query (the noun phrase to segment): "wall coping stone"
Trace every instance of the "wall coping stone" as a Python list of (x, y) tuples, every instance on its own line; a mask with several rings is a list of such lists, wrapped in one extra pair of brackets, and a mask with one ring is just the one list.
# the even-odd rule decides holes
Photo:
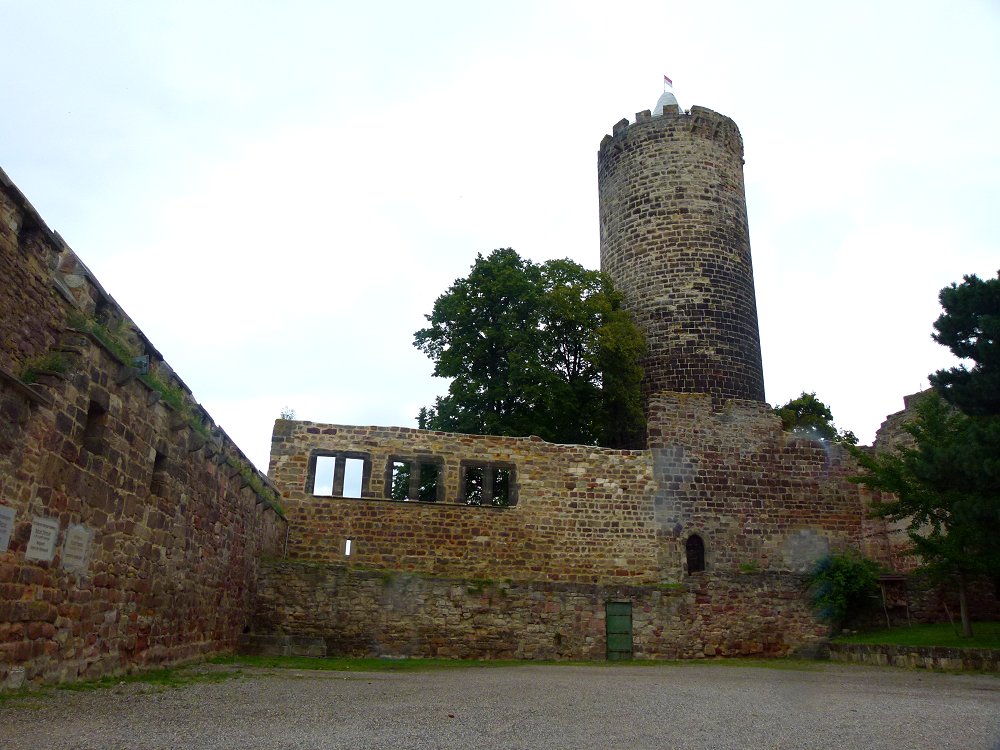
[(906, 646), (883, 644), (860, 644), (831, 642), (828, 646), (831, 661), (935, 670), (978, 670), (994, 672), (1000, 672), (1000, 649), (915, 646)]
[(37, 404), (48, 406), (52, 406), (53, 402), (53, 398), (48, 394), (38, 390), (25, 383), (4, 368), (0, 367), (0, 379), (11, 386), (11, 388), (25, 398)]

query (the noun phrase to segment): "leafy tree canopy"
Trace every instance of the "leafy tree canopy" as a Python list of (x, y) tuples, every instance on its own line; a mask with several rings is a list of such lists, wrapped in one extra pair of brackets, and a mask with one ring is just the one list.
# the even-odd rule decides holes
[(774, 409), (775, 413), (781, 418), (783, 429), (791, 432), (849, 444), (856, 445), (858, 440), (852, 431), (840, 431), (834, 426), (832, 412), (826, 404), (817, 398), (815, 392), (811, 393), (802, 392), (800, 396), (792, 399), (784, 405)]
[(890, 452), (871, 454), (858, 449), (852, 451), (867, 473), (853, 480), (886, 494), (871, 506), (874, 515), (906, 523), (913, 552), (921, 558), (923, 569), (936, 577), (957, 579), (966, 635), (972, 636), (965, 598), (966, 581), (977, 574), (1000, 576), (1000, 418), (972, 418), (948, 405), (933, 390), (920, 397), (915, 406), (916, 417), (903, 427), (913, 439), (912, 445)]
[(433, 359), (435, 376), (451, 378), (448, 395), (437, 398), (433, 408), (422, 408), (417, 422), (424, 428), (479, 434), (536, 435), (548, 441), (630, 447), (641, 444), (644, 428), (639, 387), (642, 371), (637, 362), (644, 350), (644, 339), (621, 305), (621, 298), (605, 274), (587, 270), (567, 258), (535, 264), (508, 248), (495, 250), (488, 257), (479, 254), (468, 276), (457, 280), (436, 300), (426, 328), (416, 331), (414, 345)]
[(818, 561), (808, 576), (809, 596), (820, 617), (838, 630), (865, 614), (877, 599), (880, 568), (877, 563), (854, 554), (826, 555)]
[(947, 347), (959, 358), (974, 361), (971, 370), (964, 365), (936, 372), (929, 377), (931, 382), (948, 402), (970, 415), (1000, 415), (1000, 271), (997, 278), (984, 280), (975, 275), (966, 275), (962, 284), (953, 284), (941, 290), (939, 298), (944, 311), (934, 324), (933, 340)]

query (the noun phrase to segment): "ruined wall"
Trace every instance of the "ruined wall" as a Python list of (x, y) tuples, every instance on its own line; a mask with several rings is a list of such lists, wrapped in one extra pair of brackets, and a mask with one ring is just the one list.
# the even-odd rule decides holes
[[(287, 561), (266, 566), (253, 627), (257, 636), (320, 638), (323, 653), (539, 658), (605, 658), (604, 607), (608, 601), (631, 601), (637, 656), (666, 659), (755, 653), (778, 654), (814, 645), (826, 631), (808, 607), (802, 576), (818, 558), (832, 551), (859, 549), (892, 565), (883, 524), (867, 518), (865, 491), (847, 480), (858, 468), (839, 446), (786, 434), (768, 406), (751, 401), (716, 403), (709, 394), (660, 394), (652, 400), (648, 451), (622, 451), (546, 443), (538, 439), (459, 435), (402, 428), (354, 427), (278, 420), (273, 437), (271, 478), (284, 494), (291, 523)], [(476, 462), (505, 465), (516, 469), (516, 504), (510, 507), (469, 507), (462, 496), (462, 468)], [(439, 463), (441, 487), (434, 502), (392, 500), (392, 464), (402, 458)], [(313, 493), (316, 462), (323, 455), (365, 460), (365, 478), (356, 497)], [(690, 570), (687, 544), (695, 536), (704, 543), (704, 569)]]
[(646, 398), (660, 391), (713, 394), (717, 399), (765, 400), (743, 175), (743, 142), (733, 120), (703, 107), (692, 107), (690, 114), (679, 113), (674, 105), (655, 118), (647, 111), (638, 114), (635, 124), (623, 119), (601, 143), (598, 159), (602, 272), (610, 274), (648, 343), (643, 390)]
[[(869, 491), (848, 481), (860, 468), (840, 445), (783, 432), (764, 395), (742, 170), (743, 142), (734, 121), (702, 107), (685, 114), (672, 107), (659, 118), (641, 112), (633, 125), (623, 119), (602, 142), (598, 158), (602, 266), (621, 291), (649, 346), (643, 386), (648, 427), (647, 450), (626, 452), (546, 443), (537, 439), (458, 435), (401, 428), (341, 426), (279, 420), (275, 426), (269, 475), (288, 499), (290, 561), (266, 566), (253, 627), (257, 639), (305, 637), (322, 653), (535, 658), (604, 658), (606, 603), (631, 602), (636, 656), (653, 658), (760, 653), (779, 654), (816, 643), (826, 631), (807, 606), (802, 577), (818, 559), (832, 552), (859, 551), (900, 572), (914, 564), (901, 554), (897, 531), (868, 516)], [(468, 505), (468, 471), (476, 465), (505, 467), (515, 485), (509, 507)], [(347, 462), (364, 464), (356, 497), (344, 497)], [(392, 468), (426, 463), (437, 482), (427, 487), (420, 476)], [(321, 460), (332, 474), (328, 488), (315, 483)]]
[(847, 480), (860, 471), (855, 461), (840, 445), (783, 432), (780, 421), (766, 404), (733, 401), (718, 407), (708, 395), (660, 393), (652, 402), (648, 439), (659, 487), (655, 500), (658, 526), (665, 531), (664, 544), (676, 558), (685, 539), (694, 532), (705, 538), (707, 570), (747, 568), (804, 572), (826, 552), (856, 549), (896, 570), (903, 562), (886, 540), (886, 523), (868, 517), (869, 491)]
[(54, 273), (62, 255), (63, 245), (59, 237), (49, 230), (2, 170), (0, 171), (0, 294), (0, 368), (10, 372), (17, 372), (28, 358), (49, 350), (56, 342), (65, 323), (67, 305), (76, 305), (76, 301), (58, 273)]
[(275, 561), (262, 566), (258, 604), (246, 650), (274, 653), (284, 634), (294, 634), (297, 645), (287, 651), (315, 655), (375, 655), (461, 658), (578, 659), (603, 660), (607, 650), (605, 606), (608, 601), (632, 602), (633, 656), (639, 659), (761, 655), (776, 656), (810, 648), (821, 641), (827, 629), (818, 625), (802, 597), (802, 577), (768, 573), (694, 576), (677, 585), (656, 587), (463, 580), (353, 569), (344, 565)]
[[(761, 570), (803, 572), (827, 552), (854, 548), (895, 567), (900, 563), (886, 544), (885, 523), (867, 517), (868, 492), (847, 479), (859, 471), (855, 461), (838, 445), (785, 433), (769, 407), (755, 402), (732, 402), (720, 407), (706, 394), (661, 394), (652, 401), (648, 451), (620, 451), (584, 446), (554, 445), (537, 439), (461, 435), (404, 428), (342, 426), (278, 420), (274, 432), (270, 476), (285, 497), (291, 526), (288, 551), (291, 558), (329, 562), (345, 560), (345, 540), (352, 540), (350, 564), (441, 575), (541, 581), (656, 583), (679, 580), (687, 574), (685, 543), (695, 533), (704, 541), (707, 571)], [(460, 496), (462, 464), (476, 461), (505, 463), (516, 468), (517, 502), (513, 507), (469, 507)], [(443, 493), (438, 502), (398, 502), (388, 499), (389, 468), (394, 456), (441, 462)], [(369, 475), (362, 497), (315, 496), (312, 475), (317, 455), (340, 452), (365, 457)]]
[[(292, 558), (326, 562), (343, 560), (345, 539), (352, 539), (350, 562), (354, 565), (461, 577), (584, 582), (610, 581), (656, 583), (660, 581), (651, 498), (654, 488), (649, 453), (550, 444), (538, 439), (461, 435), (394, 427), (354, 427), (279, 420), (275, 426), (269, 475), (283, 495), (290, 526), (287, 554)], [(341, 451), (365, 455), (370, 475), (362, 498), (314, 496), (311, 477), (317, 454)], [(500, 464), (514, 467), (516, 504), (510, 507), (471, 506), (459, 499), (462, 462), (477, 464)], [(436, 502), (401, 502), (388, 499), (387, 471), (393, 456), (440, 462), (441, 498)]]
[[(276, 511), (275, 494), (228, 437), (212, 421), (145, 338), (63, 242), (49, 230), (5, 175), (0, 171), (0, 336), (0, 687), (16, 687), (25, 682), (70, 681), (232, 649), (247, 620), (260, 555), (281, 553), (286, 524)], [(133, 355), (149, 356), (149, 372), (134, 366)]]
[[(948, 620), (959, 611), (956, 584), (947, 582), (934, 584), (927, 580), (918, 571), (908, 580), (905, 601), (909, 604), (910, 617), (918, 621), (931, 622)], [(915, 446), (915, 440), (904, 427), (917, 417), (917, 407), (922, 398), (935, 395), (932, 388), (903, 397), (904, 408), (887, 416), (878, 429), (872, 449), (877, 453), (894, 452)], [(968, 605), (973, 620), (992, 620), (1000, 617), (1000, 580), (979, 579), (968, 582)], [(891, 548), (896, 570), (911, 573), (920, 566), (920, 559), (911, 553), (913, 546), (908, 534), (909, 521), (886, 522), (886, 544)], [(905, 612), (893, 612), (893, 618), (901, 620)]]

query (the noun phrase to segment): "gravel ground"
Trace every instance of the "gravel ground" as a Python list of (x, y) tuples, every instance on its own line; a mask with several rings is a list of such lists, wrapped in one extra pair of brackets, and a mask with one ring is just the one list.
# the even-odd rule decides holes
[(956, 675), (822, 664), (810, 669), (774, 669), (743, 666), (665, 665), (652, 667), (527, 666), (406, 673), (366, 673), (244, 670), (243, 676), (218, 683), (199, 683), (164, 689), (138, 683), (85, 692), (62, 691), (0, 703), (0, 748), (7, 750), (55, 750), (59, 748), (185, 748), (303, 749), (448, 748), (601, 748), (903, 748), (1000, 748), (1000, 678), (986, 675)]

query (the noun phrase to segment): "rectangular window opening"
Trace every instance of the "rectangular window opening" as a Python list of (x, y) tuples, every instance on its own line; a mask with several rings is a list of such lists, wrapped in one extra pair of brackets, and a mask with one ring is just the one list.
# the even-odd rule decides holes
[(344, 540), (344, 557), (350, 557), (352, 550), (352, 539), (348, 538)]
[(399, 501), (404, 501), (408, 499), (411, 476), (411, 466), (410, 462), (404, 461), (393, 461), (391, 465), (391, 475), (389, 485), (389, 496), (392, 500)]
[(345, 463), (343, 492), (342, 496), (349, 498), (360, 498), (362, 495), (362, 486), (364, 470), (364, 460), (356, 458), (346, 458)]
[(421, 463), (420, 467), (418, 491), (418, 499), (422, 502), (436, 502), (439, 497), (439, 489), (440, 465), (433, 463)]
[(513, 507), (517, 502), (516, 466), (508, 463), (494, 462), (463, 462), (461, 468), (461, 479), (459, 501), (472, 506)]
[(492, 505), (506, 508), (512, 504), (511, 499), (512, 498), (511, 489), (512, 471), (507, 468), (493, 468), (492, 497)]
[(333, 492), (334, 474), (336, 462), (336, 456), (316, 456), (315, 461), (315, 469), (314, 482), (312, 494), (316, 496), (332, 496)]
[(464, 475), (464, 496), (466, 504), (471, 505), (478, 506), (483, 504), (484, 494), (484, 471), (482, 466), (467, 466)]

